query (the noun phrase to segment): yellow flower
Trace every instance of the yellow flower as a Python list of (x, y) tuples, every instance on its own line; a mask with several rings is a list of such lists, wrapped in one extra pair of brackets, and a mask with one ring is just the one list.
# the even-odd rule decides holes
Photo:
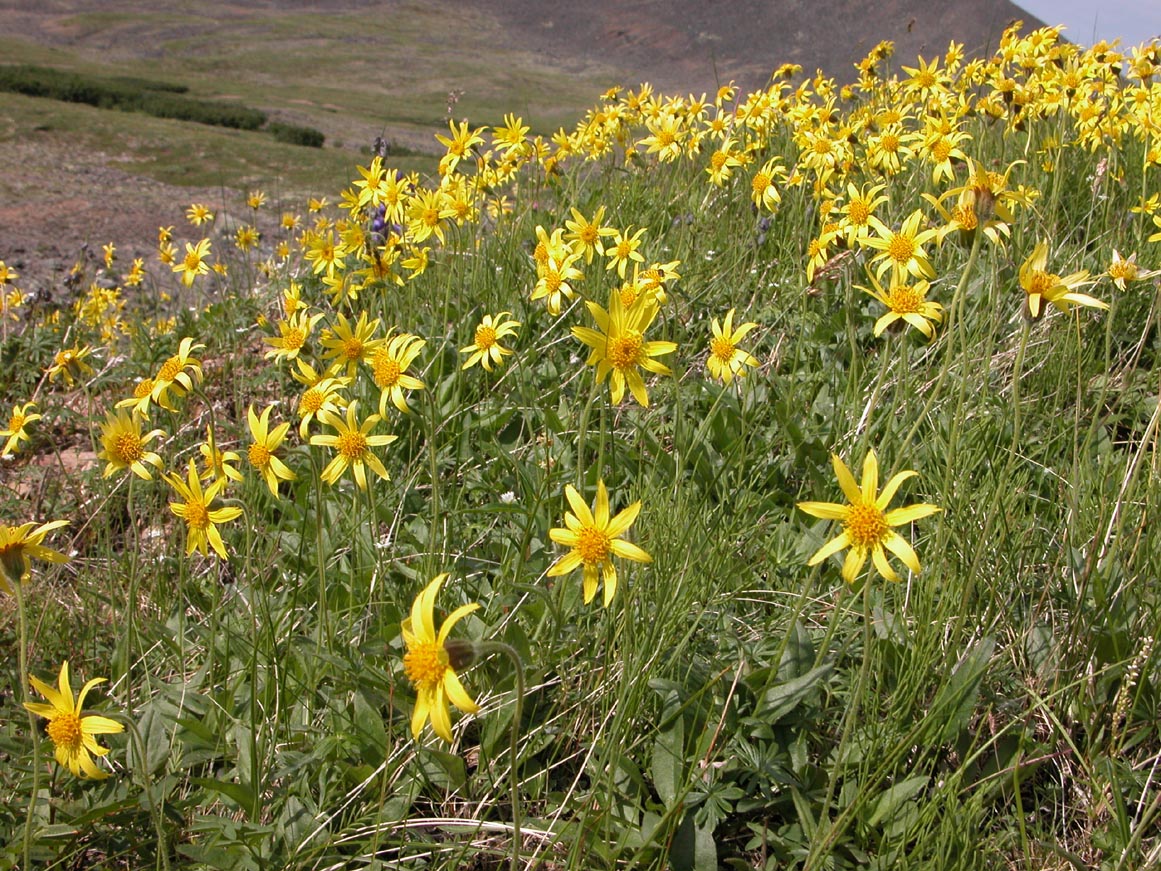
[(590, 222), (577, 208), (571, 208), (572, 220), (565, 220), (565, 226), (568, 231), (563, 237), (571, 244), (574, 253), (583, 254), (586, 263), (591, 263), (594, 253), (604, 255), (604, 247), (601, 238), (615, 235), (617, 231), (613, 228), (601, 225), (607, 207), (600, 205)]
[(327, 360), (334, 360), (330, 372), (336, 375), (345, 367), (347, 377), (355, 377), (359, 363), (368, 359), (373, 351), (382, 345), (383, 340), (373, 337), (380, 324), (380, 318), (369, 321), (365, 311), (361, 313), (353, 329), (345, 315), (338, 313), (337, 322), (333, 330), (324, 330), (321, 345), (327, 349), (323, 357)]
[(203, 471), (201, 475), (202, 480), (213, 479), (226, 479), (232, 481), (241, 481), (244, 476), (233, 466), (241, 459), (235, 451), (223, 451), (216, 446), (215, 440), (212, 428), (207, 425), (207, 440), (199, 446), (199, 451), (203, 458)]
[(199, 275), (207, 274), (210, 268), (207, 259), (211, 252), (211, 243), (208, 238), (204, 238), (195, 245), (189, 242), (185, 243), (186, 252), (183, 258), (172, 266), (172, 272), (180, 274), (181, 281), (186, 287), (190, 287)]
[(92, 348), (87, 345), (79, 348), (75, 347), (59, 350), (54, 356), (54, 363), (47, 370), (50, 382), (54, 382), (62, 375), (70, 388), (74, 385), (75, 379), (93, 374), (94, 370), (85, 359), (92, 353)]
[(186, 337), (180, 341), (178, 350), (163, 363), (153, 381), (153, 387), (150, 395), (151, 399), (168, 410), (175, 410), (169, 402), (168, 395), (171, 388), (179, 397), (192, 390), (195, 382), (200, 383), (203, 376), (200, 360), (192, 356), (192, 352), (206, 348), (203, 343), (194, 343), (192, 338)]
[[(213, 220), (214, 216), (210, 209), (204, 205), (199, 203), (194, 203), (187, 209), (186, 216), (189, 221), (196, 226), (201, 226), (206, 223)], [(163, 241), (169, 241), (168, 233), (165, 233), (166, 237)]]
[(510, 349), (502, 347), (499, 343), (501, 339), (514, 335), (516, 328), (520, 326), (520, 322), (503, 319), (511, 313), (505, 311), (494, 315), (486, 314), (475, 330), (473, 344), (461, 348), (459, 352), (471, 354), (461, 368), (465, 370), (478, 363), (487, 371), (492, 371), (492, 365), (502, 363), (502, 358), (513, 353)]
[(410, 614), (402, 623), (402, 632), (407, 649), (403, 661), (405, 674), (416, 688), (417, 697), (411, 720), (412, 735), (417, 738), (429, 719), (437, 736), (450, 743), (453, 739), (447, 704), (449, 700), (464, 713), (475, 714), (479, 708), (462, 686), (446, 645), (451, 628), (461, 619), (479, 607), (477, 603), (464, 604), (449, 614), (437, 634), (434, 618), (434, 602), (441, 586), (449, 574), (444, 573), (433, 578), (414, 600)]
[(711, 326), (713, 336), (710, 343), (710, 352), (706, 365), (711, 377), (729, 385), (735, 377), (741, 378), (746, 376), (746, 367), (756, 367), (759, 363), (754, 357), (736, 346), (746, 334), (757, 327), (757, 323), (749, 322), (740, 325), (735, 331), (732, 324), (735, 309), (731, 309), (726, 315), (722, 324), (714, 317)]
[(1078, 271), (1063, 277), (1047, 271), (1048, 244), (1043, 240), (1038, 243), (1019, 269), (1019, 283), (1027, 295), (1028, 314), (1035, 320), (1042, 315), (1042, 303), (1047, 301), (1066, 313), (1071, 303), (1105, 309), (1109, 308), (1107, 304), (1088, 295), (1075, 292), (1075, 289), (1089, 283), (1089, 274), (1087, 270)]
[(57, 563), (69, 562), (70, 557), (42, 545), (42, 541), (50, 531), (67, 525), (69, 521), (59, 520), (42, 524), (38, 526), (31, 522), (15, 527), (0, 524), (0, 591), (12, 593), (8, 581), (25, 582), (31, 575), (31, 557)]
[(277, 325), (280, 333), (279, 337), (264, 337), (263, 341), (272, 348), (263, 355), (267, 359), (295, 359), (305, 346), (315, 325), (324, 316), (320, 313), (308, 316), (305, 310), (300, 309), (279, 320)]
[(849, 548), (842, 570), (842, 577), (850, 584), (856, 580), (869, 554), (878, 573), (889, 581), (900, 581), (899, 577), (887, 561), (886, 550), (898, 556), (912, 572), (919, 573), (920, 567), (918, 557), (909, 543), (892, 529), (938, 512), (939, 508), (930, 504), (916, 504), (887, 511), (887, 506), (900, 485), (909, 478), (917, 475), (916, 471), (903, 471), (892, 477), (878, 494), (878, 463), (874, 451), (870, 449), (863, 463), (861, 488), (855, 480), (849, 469), (837, 455), (832, 455), (832, 463), (839, 484), (849, 504), (818, 502), (799, 502), (797, 508), (812, 516), (843, 522), (843, 532), (819, 549), (807, 563), (813, 567), (843, 548)]
[(377, 414), (371, 414), (360, 426), (356, 420), (357, 401), (353, 401), (346, 407), (346, 421), (333, 411), (321, 410), (318, 414), (318, 419), (337, 430), (337, 434), (316, 435), (310, 438), (310, 444), (331, 447), (337, 451), (336, 455), (322, 472), (322, 480), (333, 485), (350, 466), (352, 470), (357, 486), (364, 491), (367, 487), (366, 467), (370, 466), (373, 472), (386, 481), (389, 477), (386, 468), (370, 448), (389, 444), (398, 438), (394, 435), (370, 435), (369, 433), (382, 418)]
[(62, 663), (58, 679), (58, 690), (35, 677), (30, 677), (31, 685), (48, 700), (48, 704), (27, 702), (23, 703), (27, 710), (48, 720), (46, 731), (53, 743), (58, 764), (68, 768), (74, 776), (95, 779), (104, 779), (110, 775), (97, 767), (92, 756), (106, 756), (110, 750), (97, 743), (96, 735), (121, 733), (124, 729), (123, 724), (99, 715), (82, 715), (82, 708), (88, 692), (97, 684), (104, 682), (105, 678), (94, 678), (85, 683), (74, 703), (68, 675), (68, 661)]
[(676, 344), (668, 341), (645, 341), (643, 335), (658, 313), (657, 299), (642, 295), (628, 308), (623, 306), (620, 293), (615, 291), (611, 295), (609, 312), (592, 301), (585, 303), (600, 331), (585, 327), (572, 327), (572, 335), (592, 349), (585, 365), (596, 365), (596, 379), (599, 384), (611, 373), (610, 384), (613, 404), (620, 404), (626, 385), (639, 404), (648, 407), (648, 395), (638, 367), (657, 374), (668, 375), (671, 369), (651, 358), (676, 351)]
[(15, 404), (6, 429), (0, 430), (0, 438), (8, 438), (0, 452), (0, 456), (7, 456), (17, 449), (20, 441), (27, 441), (31, 438), (25, 430), (27, 424), (42, 418), (39, 413), (35, 413), (36, 402), (28, 402), (23, 405)]
[(923, 248), (924, 244), (938, 234), (936, 229), (918, 230), (923, 218), (922, 210), (915, 210), (906, 220), (899, 231), (892, 231), (872, 215), (869, 220), (877, 235), (863, 239), (861, 244), (876, 249), (881, 252), (872, 259), (872, 264), (879, 262), (875, 275), (881, 278), (885, 271), (892, 270), (892, 275), (905, 280), (907, 276), (931, 279), (935, 277), (935, 272)]
[(549, 539), (572, 549), (548, 568), (547, 576), (554, 577), (563, 575), (583, 566), (583, 585), (584, 601), (587, 605), (595, 597), (599, 580), (603, 580), (603, 601), (607, 608), (615, 595), (617, 584), (617, 572), (611, 557), (616, 556), (638, 562), (648, 563), (652, 561), (651, 556), (641, 548), (621, 538), (638, 516), (641, 506), (640, 499), (611, 518), (608, 493), (603, 481), (598, 481), (595, 503), (592, 512), (573, 485), (566, 485), (565, 494), (572, 511), (565, 513), (565, 528), (554, 528), (549, 531)]
[(211, 504), (227, 483), (225, 478), (217, 478), (203, 492), (194, 461), (190, 459), (188, 469), (188, 484), (179, 474), (170, 473), (163, 476), (185, 502), (168, 503), (173, 514), (186, 521), (188, 533), (186, 554), (191, 554), (196, 548), (202, 555), (208, 555), (209, 546), (223, 559), (228, 558), (223, 541), (216, 525), (234, 520), (243, 513), (242, 508), (235, 506), (211, 508)]
[(347, 402), (338, 392), (350, 384), (351, 379), (344, 377), (336, 378), (320, 376), (300, 358), (296, 360), (301, 373), (292, 373), (294, 378), (308, 387), (299, 397), (298, 412), (300, 418), (299, 433), (301, 438), (306, 439), (309, 425), (312, 419), (325, 410), (336, 414)]
[(1136, 253), (1131, 254), (1129, 258), (1123, 258), (1119, 252), (1114, 248), (1113, 258), (1106, 272), (1108, 276), (1121, 291), (1125, 290), (1128, 283), (1152, 277), (1158, 274), (1158, 270), (1142, 271), (1136, 261)]
[(425, 385), (418, 379), (406, 373), (407, 369), (426, 345), (426, 340), (407, 333), (392, 337), (386, 345), (375, 350), (369, 362), (372, 370), (373, 379), (380, 392), (379, 415), (385, 418), (387, 405), (389, 399), (400, 412), (406, 413), (410, 410), (405, 397), (404, 390), (423, 390)]
[(643, 226), (631, 235), (629, 230), (623, 231), (617, 230), (613, 236), (609, 244), (605, 246), (604, 255), (610, 259), (605, 268), (609, 270), (616, 269), (618, 276), (623, 280), (626, 276), (626, 269), (630, 262), (644, 262), (644, 257), (638, 250), (645, 230)]
[(942, 305), (924, 299), (931, 285), (926, 281), (918, 281), (911, 285), (900, 284), (893, 280), (885, 292), (874, 275), (869, 275), (874, 290), (861, 286), (856, 287), (873, 296), (888, 308), (888, 312), (878, 318), (874, 327), (874, 334), (877, 338), (886, 328), (900, 318), (924, 334), (930, 341), (934, 336), (934, 329), (931, 322), (942, 322)]
[(545, 265), (539, 269), (540, 275), (531, 295), (531, 301), (545, 299), (548, 313), (556, 317), (561, 311), (562, 297), (573, 300), (576, 294), (570, 282), (584, 278), (583, 273), (574, 265), (581, 255), (576, 252), (570, 252), (560, 261), (550, 255)]
[(106, 419), (102, 427), (101, 440), (103, 448), (97, 457), (108, 461), (102, 476), (109, 477), (117, 470), (128, 469), (145, 480), (152, 480), (152, 476), (145, 464), (151, 465), (158, 469), (162, 468), (163, 462), (157, 453), (146, 450), (146, 445), (156, 437), (165, 436), (161, 429), (155, 429), (142, 436), (143, 416), (136, 411), (130, 413), (123, 410), (106, 413)]
[(269, 419), (273, 406), (268, 406), (259, 417), (251, 404), (248, 409), (248, 424), (253, 440), (248, 449), (248, 460), (264, 478), (273, 496), (278, 497), (278, 484), (280, 480), (294, 480), (297, 476), (274, 454), (285, 438), (290, 426), (286, 421), (278, 425), (271, 431), (269, 425)]

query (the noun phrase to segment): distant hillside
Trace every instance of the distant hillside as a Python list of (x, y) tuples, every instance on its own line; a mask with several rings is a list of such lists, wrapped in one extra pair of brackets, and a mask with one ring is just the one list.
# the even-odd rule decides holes
[(913, 63), (918, 54), (930, 58), (943, 53), (952, 39), (963, 43), (969, 55), (991, 53), (1001, 33), (1014, 20), (1023, 20), (1029, 30), (1044, 24), (1007, 0), (970, 0), (954, 3), (934, 3), (929, 0), (575, 0), (550, 12), (540, 0), (466, 0), (465, 4), (496, 16), (507, 30), (530, 47), (553, 56), (562, 70), (586, 71), (595, 61), (668, 91), (701, 91), (732, 79), (748, 90), (764, 85), (771, 71), (781, 63), (800, 63), (809, 73), (818, 67), (844, 82), (854, 76), (852, 65), (880, 40), (889, 39), (896, 43), (895, 63)]

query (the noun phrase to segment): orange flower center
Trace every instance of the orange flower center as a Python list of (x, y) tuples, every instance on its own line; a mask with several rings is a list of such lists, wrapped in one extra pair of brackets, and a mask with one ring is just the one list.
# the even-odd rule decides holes
[(948, 140), (940, 138), (931, 148), (931, 152), (937, 163), (941, 163), (949, 159), (952, 148), (951, 144)]
[(57, 713), (47, 725), (46, 730), (54, 745), (65, 748), (72, 753), (78, 752), (82, 747), (82, 733), (80, 717), (73, 713)]
[(889, 531), (889, 527), (882, 511), (873, 504), (859, 503), (849, 507), (844, 523), (844, 527), (852, 542), (852, 546), (858, 549), (867, 549), (881, 543)]
[(624, 370), (636, 366), (641, 356), (642, 340), (642, 334), (634, 330), (630, 330), (615, 339), (610, 340), (606, 354), (610, 363), (619, 370)]
[(210, 526), (210, 522), (209, 513), (204, 502), (192, 498), (186, 505), (184, 516), (187, 523), (191, 530), (202, 531)]
[(431, 688), (440, 685), (449, 666), (448, 654), (442, 645), (431, 642), (420, 642), (406, 652), (403, 657), (404, 671), (409, 680), (418, 688)]
[(754, 177), (752, 181), (752, 191), (756, 194), (763, 194), (771, 184), (772, 179), (769, 175), (763, 172), (758, 172)]
[(732, 359), (735, 352), (735, 346), (727, 337), (714, 337), (711, 342), (711, 351), (712, 355), (723, 363), (727, 363)]
[(10, 417), (8, 429), (9, 432), (14, 433), (19, 431), (23, 428), (26, 419), (25, 415), (14, 412)]
[(155, 385), (154, 379), (146, 378), (138, 382), (135, 387), (133, 395), (135, 399), (141, 399), (151, 394)]
[(601, 565), (609, 559), (610, 545), (611, 541), (609, 536), (601, 530), (591, 526), (585, 526), (578, 534), (578, 540), (575, 547), (585, 565)]
[(386, 355), (378, 356), (376, 356), (373, 363), (373, 372), (376, 385), (383, 389), (393, 387), (398, 383), (401, 373), (401, 369), (398, 361)]
[(895, 234), (891, 238), (887, 248), (887, 252), (891, 260), (900, 265), (908, 263), (914, 257), (916, 246), (914, 240), (911, 236), (904, 234)]
[(1028, 294), (1032, 295), (1036, 294), (1043, 295), (1052, 289), (1056, 284), (1058, 280), (1058, 276), (1035, 269), (1031, 275), (1025, 288)]
[(587, 246), (591, 246), (595, 244), (599, 237), (598, 228), (592, 224), (585, 224), (580, 230), (577, 237)]
[(352, 337), (343, 341), (342, 348), (342, 352), (349, 361), (357, 360), (362, 357), (364, 350), (364, 344), (362, 340), (356, 337)]
[(113, 447), (113, 451), (120, 460), (126, 464), (131, 465), (141, 459), (144, 453), (142, 439), (134, 433), (128, 432), (123, 432), (116, 437)]
[(496, 344), (497, 338), (496, 331), (493, 327), (481, 324), (477, 328), (475, 334), (475, 343), (478, 349), (482, 351), (486, 351)]
[(173, 381), (182, 370), (182, 362), (179, 357), (173, 356), (166, 361), (161, 368), (156, 380), (168, 382)]
[(978, 219), (974, 207), (969, 204), (965, 203), (956, 205), (951, 212), (952, 219), (959, 223), (960, 227), (964, 230), (969, 231), (976, 229), (978, 225)]
[(555, 294), (559, 292), (562, 282), (561, 274), (555, 271), (549, 271), (545, 277), (545, 282), (547, 290), (549, 294)]
[(367, 438), (359, 431), (349, 431), (339, 436), (337, 445), (339, 453), (349, 460), (357, 460), (362, 458), (367, 450)]
[(860, 199), (853, 199), (849, 205), (848, 210), (848, 220), (852, 225), (860, 226), (866, 223), (870, 215), (870, 211), (866, 202)]
[(1108, 270), (1109, 276), (1115, 280), (1132, 281), (1136, 280), (1138, 272), (1138, 267), (1134, 261), (1129, 261), (1121, 260), (1111, 264)]
[(727, 155), (723, 152), (719, 151), (715, 151), (712, 155), (710, 161), (712, 169), (716, 171), (720, 171), (726, 163), (727, 159)]
[(255, 443), (250, 445), (248, 452), (248, 458), (252, 465), (258, 468), (263, 468), (270, 463), (271, 453), (265, 444)]
[(891, 288), (888, 295), (888, 304), (892, 311), (901, 314), (918, 312), (924, 299), (910, 286), (897, 286)]
[(283, 338), (284, 347), (288, 350), (297, 350), (302, 348), (305, 342), (306, 337), (303, 330), (296, 328), (292, 328), (287, 330)]
[(302, 395), (300, 402), (299, 411), (302, 416), (308, 413), (317, 413), (323, 404), (324, 398), (322, 393), (312, 388)]

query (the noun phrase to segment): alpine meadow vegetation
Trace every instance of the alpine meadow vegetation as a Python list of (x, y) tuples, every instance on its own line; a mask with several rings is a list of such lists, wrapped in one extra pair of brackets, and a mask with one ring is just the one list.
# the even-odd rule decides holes
[(0, 867), (167, 869), (847, 869), (1144, 868), (1161, 866), (1161, 620), (1158, 427), (1161, 420), (1161, 44), (1075, 46), (1052, 27), (1024, 33), (1013, 24), (991, 57), (969, 59), (954, 41), (943, 55), (894, 66), (891, 43), (879, 43), (843, 82), (785, 64), (751, 94), (728, 83), (699, 96), (610, 87), (571, 129), (538, 133), (512, 112), (495, 126), (449, 116), (428, 174), (397, 169), (384, 152), (351, 169), (351, 184), (298, 203), (248, 190), (249, 222), (214, 230), (224, 203), (188, 203), (188, 228), (159, 227), (155, 259), (123, 262), (115, 240), (78, 260), (56, 305), (21, 292), (20, 266), (0, 249), (0, 617), (7, 653), (0, 707)]

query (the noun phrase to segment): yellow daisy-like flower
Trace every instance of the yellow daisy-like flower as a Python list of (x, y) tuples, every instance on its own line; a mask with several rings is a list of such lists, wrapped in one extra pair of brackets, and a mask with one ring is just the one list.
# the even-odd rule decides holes
[(620, 292), (614, 291), (610, 298), (610, 307), (608, 311), (591, 301), (585, 304), (600, 330), (578, 326), (571, 329), (572, 335), (592, 349), (586, 365), (596, 365), (596, 379), (599, 384), (609, 375), (613, 404), (620, 404), (626, 385), (637, 402), (643, 406), (648, 406), (648, 395), (638, 367), (657, 374), (670, 375), (671, 370), (653, 358), (676, 350), (676, 344), (668, 341), (645, 341), (643, 335), (658, 313), (658, 305), (655, 298), (640, 295), (629, 308), (623, 306)]
[(92, 348), (87, 345), (79, 348), (75, 347), (59, 350), (54, 356), (54, 362), (47, 370), (50, 382), (55, 382), (58, 377), (63, 377), (67, 385), (71, 388), (75, 383), (76, 379), (93, 374), (94, 370), (85, 359), (92, 354)]
[(887, 511), (887, 506), (901, 484), (918, 473), (914, 471), (902, 471), (891, 478), (878, 494), (879, 473), (875, 452), (870, 449), (863, 463), (861, 488), (843, 461), (836, 455), (831, 456), (836, 478), (849, 504), (821, 502), (799, 502), (797, 508), (812, 516), (843, 523), (843, 532), (819, 549), (808, 561), (808, 565), (815, 566), (842, 549), (849, 548), (842, 569), (842, 577), (850, 584), (857, 579), (869, 555), (878, 573), (889, 581), (900, 581), (899, 577), (887, 560), (886, 551), (892, 551), (914, 574), (920, 571), (919, 559), (911, 545), (892, 528), (929, 516), (941, 510), (935, 505), (920, 503)]
[(730, 309), (721, 324), (716, 317), (711, 321), (712, 337), (710, 343), (710, 352), (706, 365), (711, 378), (719, 380), (725, 385), (729, 385), (735, 377), (744, 378), (748, 367), (758, 367), (758, 360), (745, 351), (737, 347), (747, 333), (756, 328), (758, 324), (751, 322), (744, 323), (734, 330), (732, 323), (735, 309)]
[(269, 419), (273, 406), (266, 407), (260, 417), (255, 413), (252, 403), (247, 410), (248, 426), (253, 440), (248, 449), (248, 460), (263, 477), (273, 496), (278, 497), (278, 485), (280, 480), (295, 480), (296, 476), (275, 453), (284, 440), (290, 427), (290, 423), (284, 422), (270, 430)]
[(1120, 290), (1125, 290), (1127, 285), (1132, 282), (1152, 277), (1158, 274), (1159, 270), (1142, 270), (1136, 262), (1137, 254), (1133, 253), (1127, 259), (1122, 257), (1118, 250), (1113, 249), (1113, 258), (1105, 274), (1109, 277)]
[(305, 346), (315, 325), (323, 316), (320, 312), (309, 316), (305, 310), (299, 310), (278, 321), (279, 337), (264, 337), (263, 341), (272, 348), (263, 355), (267, 359), (295, 359)]
[(97, 457), (108, 462), (102, 476), (108, 477), (118, 470), (128, 469), (145, 480), (152, 480), (152, 475), (146, 466), (151, 465), (159, 471), (164, 464), (159, 455), (146, 449), (147, 444), (155, 438), (164, 436), (164, 432), (157, 428), (143, 435), (142, 430), (145, 420), (136, 410), (130, 413), (120, 409), (106, 414), (106, 420), (102, 425), (101, 440), (103, 448)]
[(513, 351), (500, 345), (499, 340), (514, 335), (516, 330), (521, 324), (514, 320), (504, 320), (511, 312), (504, 311), (494, 315), (486, 314), (475, 330), (473, 343), (460, 349), (461, 354), (466, 353), (470, 355), (461, 368), (465, 370), (478, 363), (487, 371), (492, 371), (493, 364), (500, 364), (504, 356), (512, 355)]
[(193, 352), (206, 348), (203, 343), (195, 343), (191, 337), (185, 337), (180, 341), (178, 351), (165, 361), (154, 378), (150, 398), (168, 410), (176, 410), (169, 401), (169, 393), (172, 389), (179, 397), (192, 390), (195, 383), (201, 383), (203, 376), (200, 360), (192, 356)]
[(929, 340), (934, 338), (935, 332), (931, 322), (938, 323), (942, 321), (942, 305), (925, 299), (930, 286), (927, 281), (917, 281), (913, 285), (901, 284), (893, 281), (885, 291), (875, 277), (869, 275), (873, 289), (857, 286), (861, 290), (873, 296), (888, 308), (888, 312), (878, 318), (874, 327), (874, 334), (877, 338), (888, 327), (897, 320), (901, 319), (924, 334)]
[(565, 494), (572, 511), (565, 513), (565, 528), (554, 528), (549, 531), (549, 539), (572, 549), (548, 568), (547, 576), (552, 577), (564, 575), (582, 566), (584, 602), (588, 605), (595, 597), (599, 581), (603, 581), (603, 601), (607, 608), (615, 595), (617, 584), (617, 572), (611, 557), (616, 556), (645, 564), (652, 561), (651, 556), (641, 548), (621, 538), (638, 516), (642, 502), (638, 500), (611, 518), (608, 493), (603, 481), (598, 481), (596, 499), (591, 511), (573, 485), (566, 485)]
[(411, 334), (406, 333), (391, 338), (386, 345), (375, 350), (370, 358), (373, 379), (380, 392), (379, 415), (385, 418), (388, 400), (401, 412), (408, 413), (410, 409), (406, 401), (404, 390), (421, 390), (426, 387), (422, 381), (410, 375), (406, 371), (426, 345), (426, 340)]
[(211, 243), (208, 238), (204, 238), (195, 245), (189, 242), (185, 244), (186, 251), (181, 260), (173, 264), (172, 271), (179, 274), (184, 287), (191, 287), (197, 277), (208, 273), (210, 269), (208, 258), (211, 253)]
[(937, 229), (918, 229), (924, 218), (922, 210), (916, 210), (905, 220), (899, 231), (892, 231), (873, 215), (868, 220), (877, 235), (862, 239), (861, 244), (881, 251), (871, 260), (872, 264), (877, 263), (876, 275), (881, 278), (884, 272), (891, 269), (892, 275), (905, 280), (907, 276), (930, 279), (935, 278), (935, 272), (923, 247), (925, 243), (938, 235)]
[(638, 251), (645, 229), (643, 226), (634, 233), (630, 234), (631, 229), (623, 231), (617, 230), (605, 247), (604, 254), (610, 260), (606, 265), (607, 270), (616, 270), (618, 275), (621, 279), (625, 278), (628, 265), (632, 262), (644, 263), (644, 256)]
[(1048, 244), (1042, 240), (1035, 247), (1030, 255), (1021, 265), (1018, 275), (1020, 286), (1025, 290), (1028, 314), (1035, 320), (1043, 315), (1043, 302), (1050, 303), (1066, 313), (1072, 304), (1108, 309), (1107, 304), (1086, 294), (1076, 292), (1076, 288), (1090, 283), (1088, 270), (1082, 270), (1063, 277), (1047, 271)]
[(607, 207), (602, 205), (597, 208), (592, 219), (588, 221), (578, 209), (571, 207), (572, 220), (565, 220), (565, 228), (569, 231), (563, 235), (570, 244), (574, 253), (583, 254), (586, 263), (591, 263), (595, 253), (604, 255), (604, 245), (601, 238), (613, 236), (617, 233), (615, 228), (603, 226), (602, 222)]
[(450, 744), (453, 739), (447, 704), (449, 700), (464, 713), (475, 714), (479, 708), (462, 686), (446, 645), (451, 628), (463, 617), (480, 607), (476, 602), (462, 605), (451, 613), (437, 633), (434, 618), (434, 602), (441, 586), (448, 577), (447, 572), (434, 577), (414, 600), (409, 617), (402, 621), (402, 631), (407, 650), (403, 659), (405, 674), (416, 688), (417, 697), (411, 720), (412, 735), (417, 738), (429, 719), (437, 736)]
[[(214, 215), (210, 209), (203, 204), (193, 202), (187, 210), (186, 215), (187, 219), (193, 224), (200, 227), (204, 224), (213, 220)], [(169, 241), (169, 236), (165, 233), (166, 237), (163, 241)], [(172, 230), (172, 228), (167, 229)]]
[(357, 485), (362, 491), (367, 489), (366, 466), (385, 480), (390, 479), (387, 470), (370, 448), (389, 444), (398, 438), (394, 435), (370, 435), (371, 430), (383, 419), (377, 414), (370, 415), (361, 425), (357, 423), (356, 414), (357, 401), (353, 401), (346, 407), (346, 420), (334, 412), (323, 410), (317, 416), (323, 423), (337, 430), (336, 434), (314, 435), (309, 443), (333, 448), (338, 452), (321, 474), (322, 480), (333, 485), (350, 466)]
[(9, 581), (23, 583), (31, 576), (31, 559), (35, 558), (57, 563), (68, 562), (70, 558), (66, 555), (41, 545), (49, 531), (69, 525), (67, 520), (58, 520), (38, 525), (31, 522), (15, 527), (0, 524), (0, 591), (12, 593)]
[(202, 480), (213, 479), (225, 479), (229, 481), (241, 481), (243, 476), (234, 465), (240, 460), (240, 456), (234, 451), (224, 451), (217, 447), (212, 428), (207, 425), (207, 439), (199, 447), (199, 452), (203, 458), (203, 470), (201, 476)]
[(120, 723), (99, 715), (81, 715), (84, 701), (89, 691), (97, 684), (104, 682), (106, 678), (94, 678), (85, 683), (74, 702), (68, 674), (68, 661), (62, 663), (58, 679), (58, 690), (33, 676), (29, 677), (33, 688), (48, 700), (48, 704), (42, 703), (24, 702), (24, 707), (33, 714), (47, 719), (46, 732), (53, 743), (58, 764), (69, 769), (74, 776), (95, 779), (104, 779), (110, 775), (96, 766), (92, 756), (106, 756), (110, 750), (97, 743), (96, 735), (121, 733), (125, 727)]
[(194, 461), (190, 459), (186, 482), (179, 474), (170, 473), (163, 476), (185, 502), (168, 503), (173, 514), (186, 521), (188, 532), (186, 554), (190, 554), (196, 549), (203, 555), (207, 555), (211, 546), (221, 559), (229, 558), (217, 525), (236, 519), (243, 513), (243, 508), (235, 506), (211, 508), (213, 501), (224, 488), (227, 482), (225, 478), (215, 479), (203, 492)]
[(12, 453), (18, 448), (20, 441), (29, 441), (30, 437), (25, 429), (28, 424), (42, 418), (41, 414), (35, 412), (36, 402), (28, 402), (23, 405), (15, 404), (6, 428), (0, 431), (0, 438), (6, 438), (6, 442), (0, 452), (0, 456), (7, 456)]
[(383, 344), (383, 339), (373, 337), (381, 322), (379, 317), (369, 321), (366, 311), (360, 313), (357, 323), (352, 327), (348, 319), (341, 312), (337, 316), (337, 321), (333, 330), (324, 330), (321, 345), (327, 349), (323, 359), (334, 361), (329, 374), (336, 375), (344, 369), (347, 377), (355, 378), (359, 363), (368, 359), (374, 350)]

